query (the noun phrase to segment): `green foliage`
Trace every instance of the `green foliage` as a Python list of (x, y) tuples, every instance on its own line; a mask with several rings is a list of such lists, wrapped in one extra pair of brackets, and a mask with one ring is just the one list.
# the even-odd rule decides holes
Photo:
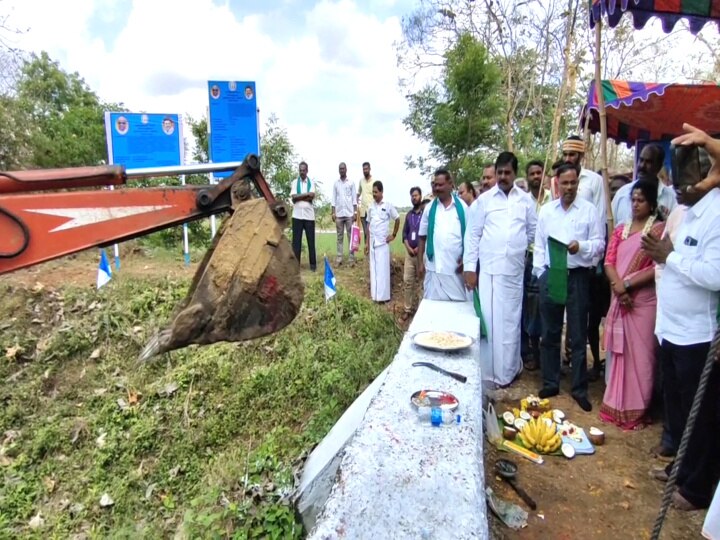
[[(148, 364), (138, 365), (135, 359), (149, 335), (168, 318), (176, 303), (187, 293), (188, 281), (169, 279), (132, 279), (119, 274), (102, 290), (72, 288), (31, 290), (0, 283), (0, 320), (14, 322), (0, 333), (0, 422), (4, 434), (0, 441), (0, 465), (4, 474), (0, 487), (0, 527), (8, 537), (39, 538), (65, 538), (77, 535), (120, 538), (162, 538), (180, 534), (190, 538), (299, 538), (303, 532), (288, 502), (297, 456), (313, 447), (366, 386), (391, 360), (400, 338), (389, 313), (341, 290), (331, 303), (325, 303), (320, 276), (310, 276), (302, 311), (290, 326), (273, 336), (245, 343), (195, 347), (177, 351)], [(40, 511), (44, 524), (36, 530), (29, 529), (29, 520)], [(113, 507), (101, 508), (98, 501), (105, 492), (115, 501)]]
[(191, 128), (191, 132), (196, 141), (196, 145), (193, 154), (193, 160), (200, 163), (207, 163), (209, 160), (209, 145), (208, 120), (206, 116), (196, 120), (188, 116), (188, 122)]
[(445, 164), (458, 176), (473, 178), (479, 177), (482, 171), (477, 168), (483, 160), (474, 157), (488, 152), (498, 145), (498, 125), (500, 121), (500, 101), (498, 97), (501, 80), (499, 68), (489, 56), (485, 46), (469, 34), (463, 34), (451, 50), (445, 54), (443, 76), (440, 87), (428, 86), (416, 93), (409, 96), (410, 113), (404, 120), (405, 126), (421, 139), (429, 143), (432, 157)]
[(296, 157), (294, 148), (285, 129), (281, 126), (277, 117), (273, 113), (267, 120), (264, 133), (261, 139), (261, 165), (264, 176), (277, 196), (285, 200), (289, 199), (291, 190), (291, 182), (297, 178), (295, 164)]
[(19, 105), (17, 100), (10, 96), (0, 96), (0, 170), (16, 170), (25, 167), (30, 161), (32, 153), (31, 145), (32, 139), (32, 133), (30, 128), (31, 122), (29, 115)]
[(52, 60), (44, 51), (40, 56), (35, 55), (23, 65), (17, 88), (17, 103), (32, 121), (28, 124), (32, 154), (30, 160), (33, 166), (44, 168), (96, 165), (106, 160), (105, 128), (103, 115), (105, 110), (123, 110), (120, 105), (101, 103), (97, 95), (91, 91), (83, 79), (76, 73), (69, 74), (60, 68), (58, 63)]

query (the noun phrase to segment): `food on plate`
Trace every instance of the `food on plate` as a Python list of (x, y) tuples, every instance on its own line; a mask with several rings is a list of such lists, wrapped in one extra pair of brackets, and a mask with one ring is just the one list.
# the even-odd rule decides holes
[(515, 418), (511, 412), (507, 411), (502, 415), (503, 420), (506, 425), (511, 426), (514, 424)]
[(453, 410), (457, 407), (459, 403), (456, 397), (446, 392), (435, 390), (421, 390), (421, 391), (414, 393), (411, 397), (412, 404), (417, 407), (436, 407)]
[(504, 426), (503, 431), (503, 437), (508, 440), (513, 440), (516, 438), (517, 434), (517, 430), (509, 426)]
[(549, 454), (555, 452), (561, 447), (562, 441), (560, 434), (552, 421), (546, 423), (545, 419), (533, 419), (526, 424), (519, 434), (520, 439), (527, 448), (542, 454)]
[(569, 459), (572, 459), (575, 455), (575, 448), (569, 443), (563, 443), (561, 447), (561, 451), (564, 456)]
[(578, 427), (566, 420), (559, 426), (560, 435), (564, 437), (567, 437), (578, 442), (582, 441), (582, 435)]
[(604, 444), (605, 435), (602, 431), (597, 428), (591, 427), (588, 432), (588, 437), (591, 443), (597, 446)]
[(431, 331), (419, 333), (415, 337), (415, 343), (421, 346), (435, 349), (448, 350), (453, 350), (468, 347), (473, 343), (470, 337), (447, 331)]

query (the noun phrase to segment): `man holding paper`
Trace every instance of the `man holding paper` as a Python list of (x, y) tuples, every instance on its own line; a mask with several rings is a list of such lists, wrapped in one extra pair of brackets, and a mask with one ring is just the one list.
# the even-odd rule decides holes
[(538, 278), (542, 327), (541, 363), (543, 380), (543, 387), (538, 394), (542, 399), (559, 394), (560, 370), (560, 351), (564, 312), (567, 311), (567, 333), (571, 346), (572, 382), (572, 396), (583, 410), (590, 411), (592, 407), (587, 396), (587, 360), (586, 351), (590, 288), (590, 280), (598, 259), (602, 254), (605, 243), (597, 210), (592, 203), (577, 197), (579, 172), (577, 164), (563, 163), (557, 170), (560, 198), (549, 203), (541, 208), (538, 219), (533, 256), (533, 274)]

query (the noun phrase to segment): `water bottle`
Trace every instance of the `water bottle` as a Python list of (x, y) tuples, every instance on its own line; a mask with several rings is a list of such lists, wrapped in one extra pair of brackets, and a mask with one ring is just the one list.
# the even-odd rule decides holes
[(461, 421), (461, 415), (457, 414), (453, 411), (436, 407), (418, 407), (418, 416), (423, 423), (429, 422), (433, 426), (437, 427), (445, 425), (459, 425)]

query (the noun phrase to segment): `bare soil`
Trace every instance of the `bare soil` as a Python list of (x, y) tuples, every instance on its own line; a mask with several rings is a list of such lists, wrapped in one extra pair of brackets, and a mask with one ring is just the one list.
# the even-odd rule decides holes
[[(594, 425), (605, 432), (607, 441), (590, 456), (578, 456), (571, 460), (560, 457), (546, 457), (542, 466), (485, 445), (486, 483), (501, 498), (519, 505), (529, 512), (528, 526), (520, 531), (512, 531), (490, 515), (493, 539), (599, 539), (649, 539), (661, 502), (663, 485), (650, 477), (651, 468), (665, 465), (650, 455), (649, 450), (659, 442), (661, 427), (660, 420), (642, 431), (624, 432), (599, 420), (598, 411), (605, 385), (601, 380), (590, 384), (590, 397), (594, 410), (589, 413), (582, 411), (569, 396), (569, 378), (564, 378), (561, 385), (561, 394), (552, 400), (552, 407), (562, 409), (571, 421), (586, 429)], [(66, 285), (94, 286), (97, 266), (97, 251), (92, 251), (0, 277), (0, 281), (33, 287), (37, 282), (54, 287)], [(191, 277), (198, 263), (186, 268), (177, 260), (159, 260), (145, 255), (142, 250), (125, 249), (120, 273), (136, 276), (158, 275)], [(671, 508), (666, 516), (661, 539), (699, 539), (705, 512), (682, 513)], [(525, 372), (513, 386), (496, 394), (496, 408), (499, 413), (518, 405), (519, 399), (531, 393), (536, 394), (541, 385), (539, 372)], [(365, 261), (361, 260), (352, 268), (347, 262), (334, 270), (338, 287), (369, 297), (369, 272)], [(493, 473), (493, 464), (498, 457), (508, 458), (519, 464), (518, 483), (538, 502), (537, 511), (530, 511), (510, 487)], [(402, 260), (395, 257), (392, 273), (392, 300), (378, 307), (392, 313), (399, 327), (406, 329), (411, 320), (402, 323)], [(323, 272), (323, 263), (319, 260), (318, 272)]]

